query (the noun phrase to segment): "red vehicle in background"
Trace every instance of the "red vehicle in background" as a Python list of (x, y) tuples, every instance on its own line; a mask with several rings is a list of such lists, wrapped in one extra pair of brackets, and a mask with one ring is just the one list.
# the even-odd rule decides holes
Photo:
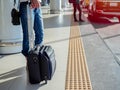
[(85, 4), (86, 2), (87, 1), (87, 5), (86, 3), (87, 7), (88, 11), (88, 17), (90, 18), (94, 18), (97, 17), (95, 18), (102, 17), (108, 17), (109, 18), (118, 17), (120, 23), (120, 0), (88, 0), (90, 1), (86, 0), (85, 0), (84, 1)]

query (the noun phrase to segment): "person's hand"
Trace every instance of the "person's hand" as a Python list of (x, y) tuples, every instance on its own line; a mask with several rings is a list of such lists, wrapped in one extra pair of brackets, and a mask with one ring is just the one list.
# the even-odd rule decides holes
[(31, 6), (30, 4), (31, 8), (39, 8), (40, 7), (40, 3), (39, 0), (31, 0)]

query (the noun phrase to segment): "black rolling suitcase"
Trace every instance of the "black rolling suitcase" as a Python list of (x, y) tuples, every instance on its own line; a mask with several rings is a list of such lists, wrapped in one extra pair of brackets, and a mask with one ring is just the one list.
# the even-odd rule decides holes
[(35, 84), (40, 83), (41, 80), (40, 75), (39, 61), (39, 56), (38, 58), (39, 55), (37, 50), (30, 50), (27, 58), (27, 63), (28, 71), (29, 81), (31, 84)]
[(40, 63), (39, 61), (40, 65), (41, 82), (42, 81), (44, 81), (44, 79), (47, 84), (47, 80), (51, 80), (52, 77), (56, 69), (56, 63), (55, 54), (53, 48), (49, 45), (47, 46), (42, 46), (40, 49), (39, 55), (40, 59)]
[(51, 80), (53, 75), (54, 75), (54, 73), (56, 69), (56, 62), (54, 49), (49, 45), (47, 46), (48, 45), (43, 45), (43, 46), (39, 48), (35, 48), (35, 49), (30, 51), (28, 57), (28, 64), (29, 76), (29, 80), (31, 84), (34, 84), (39, 83), (43, 81), (45, 81), (45, 84), (47, 84), (47, 80)]
[(27, 9), (28, 23), (28, 30), (29, 38), (30, 46), (29, 44), (30, 48), (27, 58), (27, 63), (28, 73), (29, 81), (31, 84), (35, 84), (40, 83), (41, 80), (40, 75), (39, 60), (39, 47), (37, 48), (33, 48), (33, 44), (34, 40), (32, 39), (34, 39), (33, 34), (33, 30), (31, 29), (33, 29), (32, 25), (33, 27), (32, 19), (32, 15), (31, 10), (29, 6), (29, 4), (28, 2)]

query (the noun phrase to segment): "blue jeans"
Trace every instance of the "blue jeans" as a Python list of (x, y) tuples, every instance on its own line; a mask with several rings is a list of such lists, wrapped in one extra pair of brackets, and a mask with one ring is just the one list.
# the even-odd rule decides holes
[[(27, 2), (21, 2), (20, 5), (20, 14), (22, 26), (23, 32), (23, 46), (22, 44), (23, 48), (22, 51), (23, 55), (27, 56), (26, 55), (28, 54), (29, 48), (29, 42), (28, 29), (28, 25), (27, 20), (28, 22), (27, 18), (28, 20), (27, 15)], [(35, 40), (34, 45), (37, 45), (42, 44), (43, 40), (43, 31), (44, 27), (43, 22), (42, 13), (40, 8), (36, 8), (32, 10), (32, 12), (34, 16), (34, 23), (33, 21), (34, 25), (33, 27), (35, 34)]]

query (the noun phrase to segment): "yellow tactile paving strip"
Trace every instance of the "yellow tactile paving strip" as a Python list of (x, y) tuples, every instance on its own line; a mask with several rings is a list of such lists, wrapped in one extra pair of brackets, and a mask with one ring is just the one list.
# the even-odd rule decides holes
[(81, 38), (80, 37), (80, 32), (78, 23), (76, 23), (72, 21), (71, 26), (70, 35), (69, 46), (68, 61), (67, 70), (66, 79), (66, 83), (65, 90), (92, 90), (92, 87), (89, 74), (87, 65), (86, 60), (85, 54)]

